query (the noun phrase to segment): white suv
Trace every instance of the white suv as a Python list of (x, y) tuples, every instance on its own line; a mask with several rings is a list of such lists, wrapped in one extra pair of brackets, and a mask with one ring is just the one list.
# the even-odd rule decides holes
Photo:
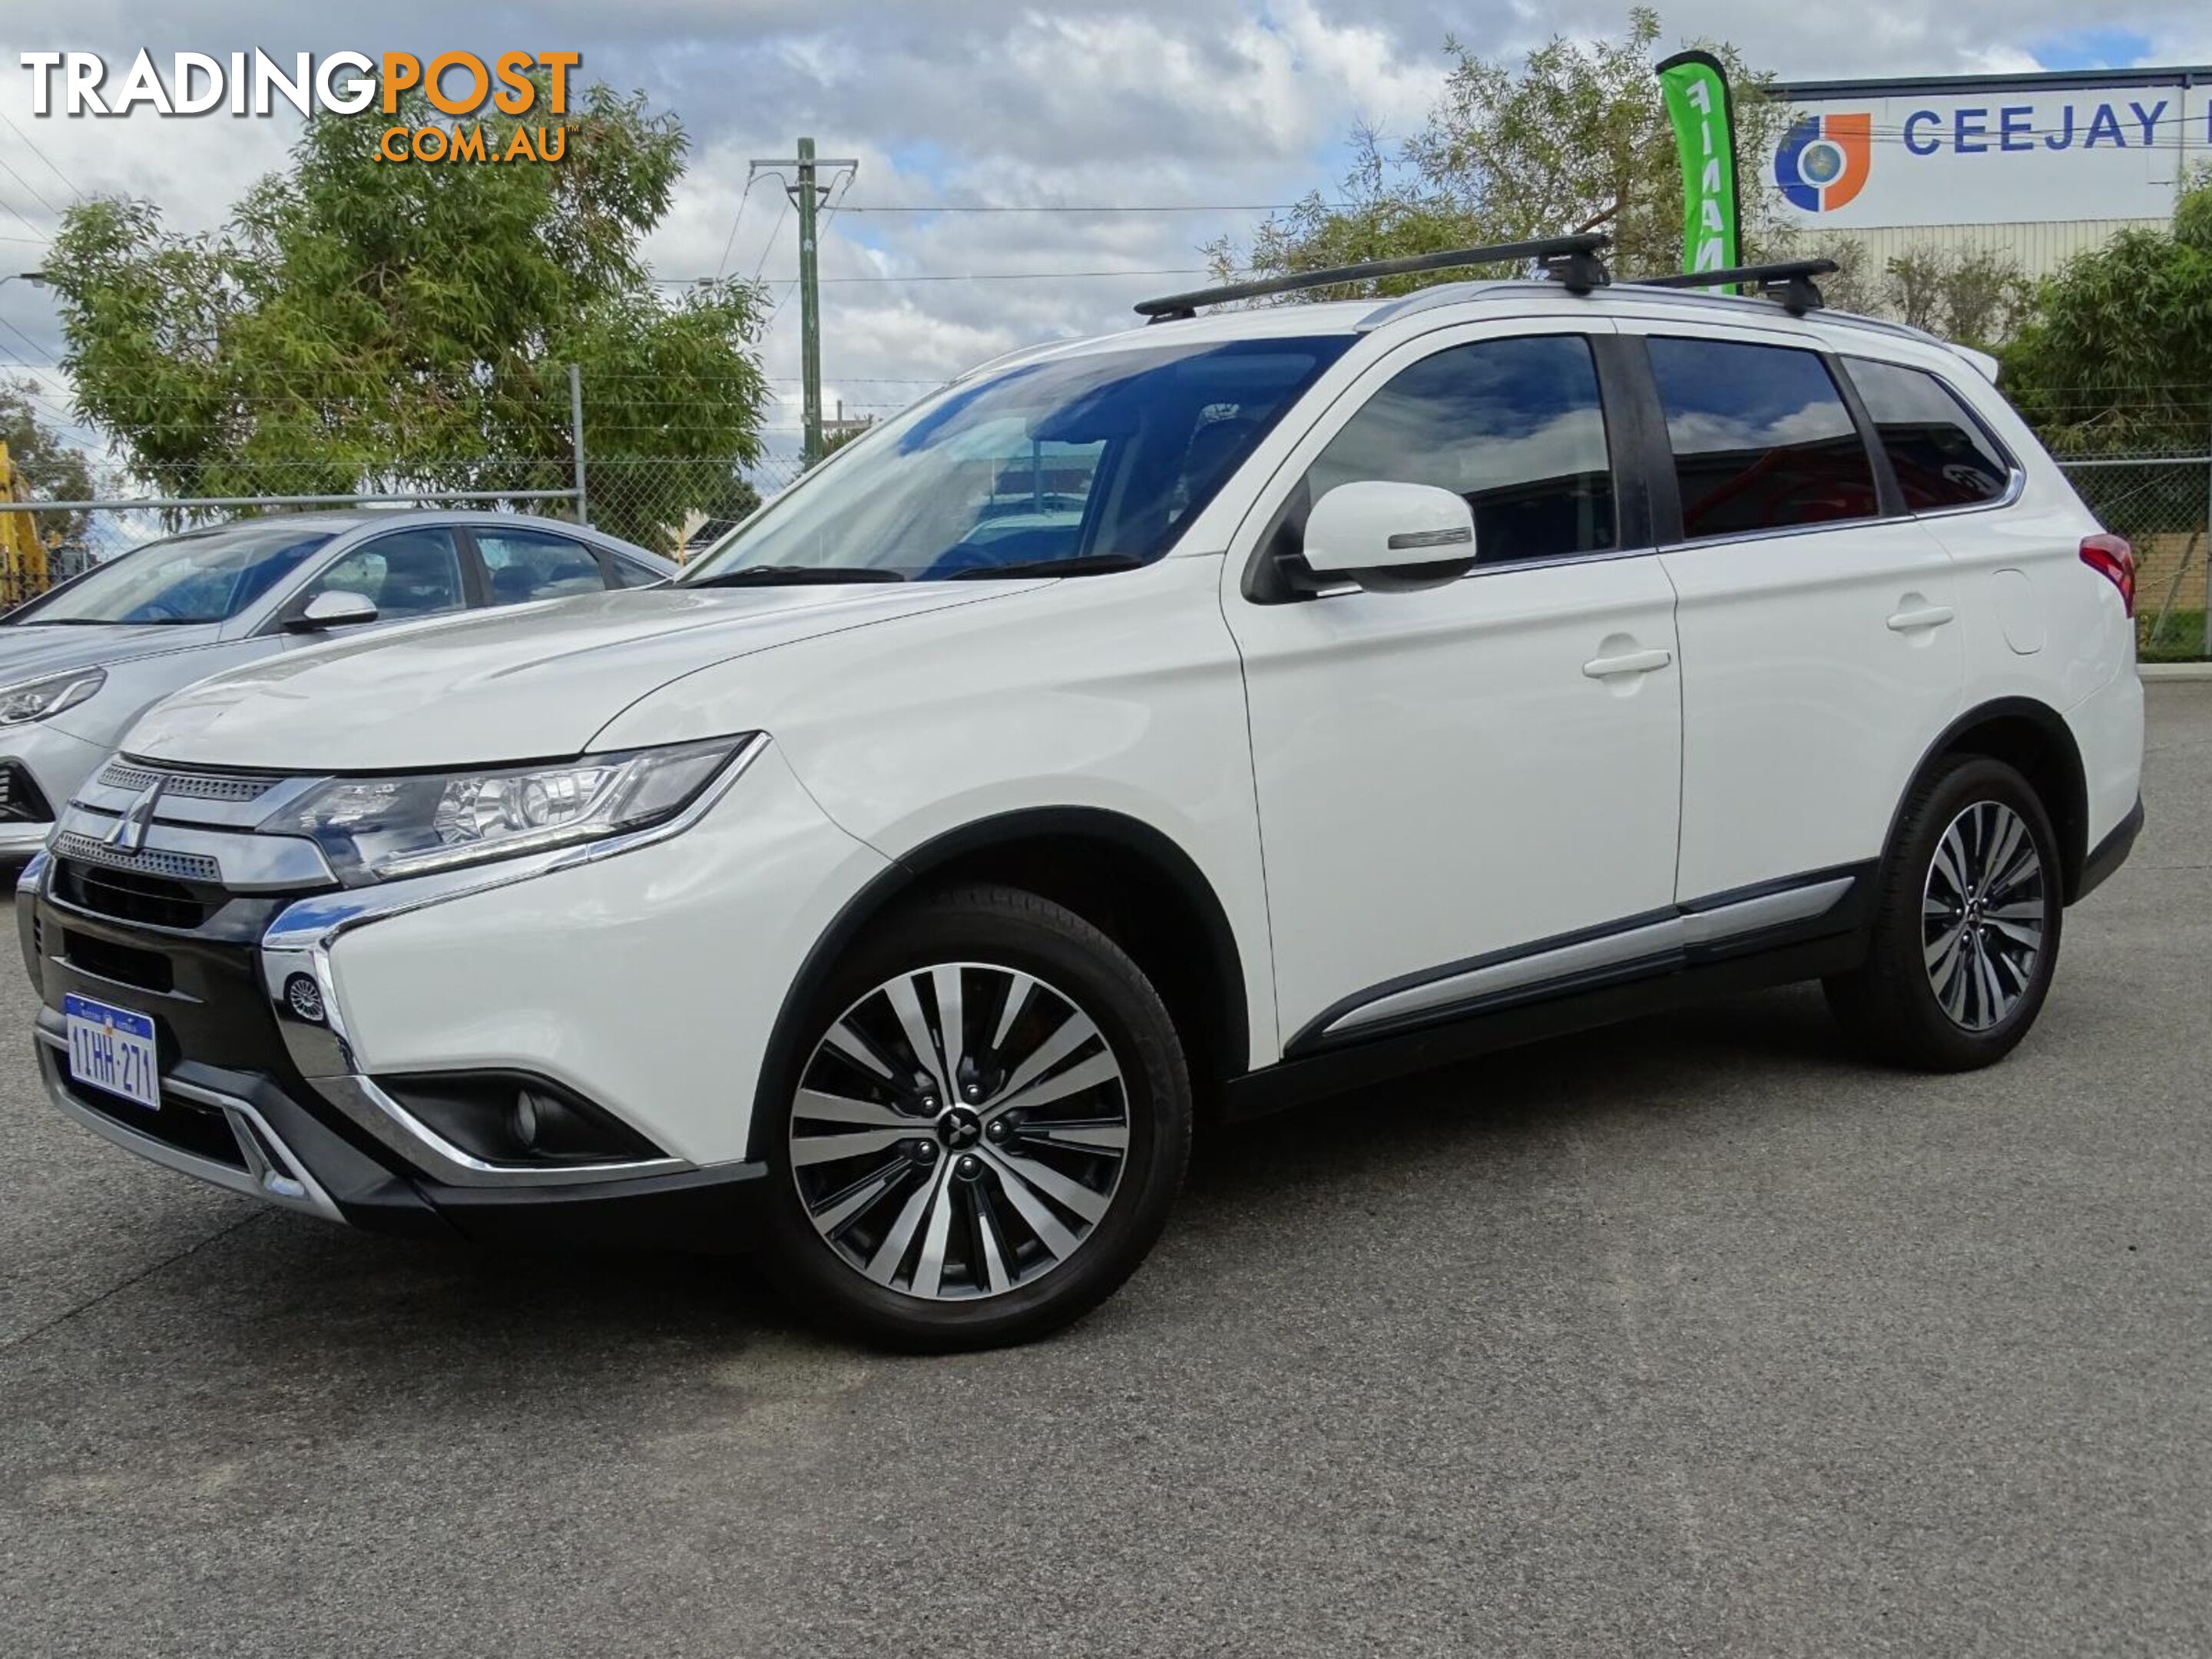
[(25, 954), (43, 994), (37, 1052), (60, 1109), (156, 1161), (333, 1219), (425, 1234), (750, 1244), (810, 1308), (878, 1341), (950, 1348), (1034, 1335), (1097, 1304), (1138, 1265), (1166, 1221), (1200, 1109), (1237, 1115), (1721, 991), (1814, 977), (1875, 1053), (1929, 1069), (1988, 1065), (2023, 1037), (2052, 981), (2063, 912), (2124, 858), (2141, 819), (2130, 554), (2097, 525), (1971, 355), (1911, 330), (1813, 310), (1802, 271), (1771, 272), (1780, 300), (1603, 283), (1586, 240), (1540, 246), (1563, 278), (1441, 286), (1402, 299), (1192, 313), (1212, 295), (1154, 302), (1161, 326), (1035, 349), (972, 373), (823, 465), (669, 586), (430, 622), (256, 663), (158, 705), (70, 807), (17, 905)]

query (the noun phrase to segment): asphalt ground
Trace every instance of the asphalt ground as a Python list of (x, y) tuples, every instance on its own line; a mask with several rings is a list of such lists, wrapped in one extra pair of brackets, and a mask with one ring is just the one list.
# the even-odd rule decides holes
[(1106, 1309), (1051, 1343), (972, 1358), (896, 1360), (823, 1341), (730, 1263), (662, 1258), (495, 1256), (357, 1236), (206, 1188), (109, 1149), (45, 1103), (27, 1054), (31, 1001), (17, 974), (0, 974), (0, 1653), (29, 1655), (1747, 1654), (2206, 1654), (2212, 1633), (2212, 684), (2153, 686), (2147, 830), (2130, 865), (2068, 919), (2059, 981), (2035, 1033), (2002, 1066), (1937, 1079), (1872, 1069), (1843, 1050), (1814, 991), (1780, 991), (1531, 1049), (1214, 1136), (1158, 1255)]

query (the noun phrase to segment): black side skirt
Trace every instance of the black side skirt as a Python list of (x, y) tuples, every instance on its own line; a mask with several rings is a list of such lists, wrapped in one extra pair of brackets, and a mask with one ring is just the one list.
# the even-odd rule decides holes
[(1501, 1004), (1496, 999), (1464, 1008), (1439, 1010), (1414, 1028), (1351, 1035), (1316, 1046), (1310, 1028), (1304, 1051), (1231, 1080), (1224, 1090), (1224, 1115), (1231, 1121), (1259, 1116), (1312, 1099), (1442, 1066), (1496, 1050), (1652, 1014), (1710, 998), (1827, 976), (1858, 967), (1866, 957), (1872, 866), (1852, 866), (1853, 889), (1832, 910), (1807, 921), (1651, 960), (1610, 967), (1596, 976), (1531, 986)]

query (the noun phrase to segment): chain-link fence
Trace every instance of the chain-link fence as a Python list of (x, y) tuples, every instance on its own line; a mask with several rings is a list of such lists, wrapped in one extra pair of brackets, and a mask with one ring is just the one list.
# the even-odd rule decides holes
[[(0, 609), (137, 545), (185, 529), (249, 513), (366, 507), (462, 506), (579, 520), (658, 551), (683, 558), (710, 544), (759, 503), (791, 485), (804, 470), (795, 421), (775, 404), (762, 443), (749, 455), (690, 453), (682, 437), (689, 400), (758, 395), (758, 384), (675, 389), (623, 375), (599, 385), (532, 386), (507, 405), (513, 429), (537, 433), (536, 453), (471, 453), (467, 443), (422, 444), (412, 456), (349, 459), (289, 458), (265, 435), (272, 408), (290, 417), (315, 401), (312, 388), (240, 397), (226, 415), (251, 436), (215, 460), (124, 465), (112, 454), (87, 444), (83, 453), (95, 488), (82, 499), (9, 499), (27, 493), (0, 486), (0, 523), (27, 519), (33, 535), (0, 538)], [(334, 407), (356, 392), (332, 392)]]
[[(45, 584), (175, 530), (244, 513), (347, 506), (459, 505), (576, 520), (678, 558), (696, 556), (760, 502), (789, 487), (805, 470), (790, 401), (772, 404), (759, 449), (749, 457), (686, 455), (671, 437), (683, 429), (677, 393), (634, 381), (593, 386), (584, 379), (534, 392), (561, 403), (535, 429), (558, 434), (538, 455), (442, 455), (356, 465), (251, 455), (212, 465), (123, 468), (96, 457), (100, 492), (85, 501), (12, 502), (0, 491), (0, 513), (27, 513), (46, 554), (44, 572), (9, 552), (0, 567), (0, 605), (15, 603)], [(2074, 422), (2071, 411), (2060, 411), (2067, 433), (2092, 432), (2100, 448), (2086, 453), (2063, 440), (2056, 444), (2058, 462), (2099, 519), (2136, 546), (2142, 648), (2146, 659), (2212, 657), (2212, 434), (2189, 440), (2197, 416), (2132, 419), (2118, 453), (2103, 451), (2113, 436)], [(2194, 410), (2200, 400), (2160, 387), (2144, 410)], [(890, 413), (889, 404), (866, 407), (868, 419)]]

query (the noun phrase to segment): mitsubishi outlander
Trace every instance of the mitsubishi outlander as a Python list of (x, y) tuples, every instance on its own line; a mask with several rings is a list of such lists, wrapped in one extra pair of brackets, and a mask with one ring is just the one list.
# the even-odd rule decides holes
[(325, 1218), (423, 1236), (624, 1241), (752, 1249), (808, 1309), (872, 1341), (939, 1350), (1017, 1340), (1066, 1323), (1115, 1290), (1162, 1231), (1200, 1112), (1237, 1116), (1728, 990), (1813, 979), (1870, 1054), (1937, 1072), (1995, 1063), (2029, 1032), (2057, 973), (2065, 912), (2123, 860), (2141, 823), (2132, 553), (2100, 528), (1996, 387), (1989, 360), (1911, 329), (1822, 310), (1809, 264), (1639, 283), (1611, 282), (1591, 236), (1415, 261), (1519, 260), (1528, 278), (1439, 285), (1400, 298), (1201, 311), (1285, 286), (1402, 270), (1405, 263), (1150, 301), (1139, 330), (1031, 349), (969, 374), (830, 459), (667, 585), (452, 616), (258, 659), (156, 704), (70, 800), (21, 885), (21, 943), (44, 1003), (33, 1041), (55, 1104), (97, 1133), (173, 1168)]

